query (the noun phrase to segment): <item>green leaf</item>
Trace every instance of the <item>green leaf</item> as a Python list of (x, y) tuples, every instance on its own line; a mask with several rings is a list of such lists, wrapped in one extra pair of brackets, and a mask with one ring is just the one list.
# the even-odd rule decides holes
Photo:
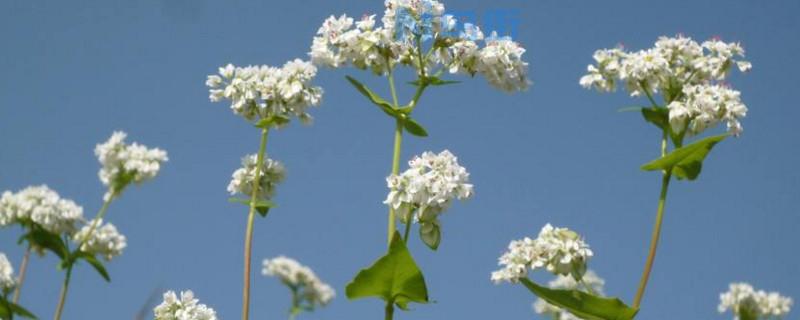
[(51, 251), (63, 260), (69, 255), (69, 251), (62, 238), (54, 234), (44, 230), (39, 227), (35, 227), (35, 228), (22, 237), (28, 241), (30, 245), (46, 249)]
[[(22, 317), (30, 319), (38, 319), (34, 314), (17, 304), (11, 303), (9, 303), (10, 308), (13, 313)], [(0, 314), (2, 314), (1, 310)]]
[(347, 80), (363, 95), (368, 98), (371, 102), (380, 108), (383, 112), (392, 117), (396, 118), (400, 117), (400, 116), (390, 103), (376, 94), (363, 84), (354, 78), (350, 76), (346, 76)]
[(350, 300), (367, 297), (378, 297), (405, 310), (409, 302), (428, 303), (428, 295), (424, 277), (407, 248), (399, 233), (395, 232), (387, 254), (376, 261), (373, 265), (366, 269), (362, 269), (346, 287), (346, 295)]
[[(255, 207), (256, 209), (262, 217), (266, 216), (270, 208), (273, 208), (277, 206), (275, 203), (269, 200), (258, 199), (255, 203)], [(229, 198), (229, 202), (240, 203), (250, 206), (250, 200), (246, 199), (234, 198)]]
[(641, 111), (643, 117), (646, 121), (651, 123), (655, 125), (659, 128), (663, 130), (670, 130), (669, 117), (669, 113), (668, 109), (664, 108), (642, 108)]
[(430, 222), (421, 224), (419, 229), (420, 237), (425, 244), (432, 250), (437, 250), (441, 240), (441, 232), (440, 227), (438, 223)]
[(600, 297), (576, 290), (551, 289), (538, 285), (525, 277), (520, 280), (531, 292), (551, 304), (569, 311), (580, 318), (588, 320), (632, 320), (638, 311), (626, 305), (620, 300), (616, 298), (608, 298)]
[(645, 107), (633, 106), (631, 107), (625, 107), (617, 109), (617, 112), (621, 112), (619, 113), (626, 112), (641, 112), (641, 110), (647, 108)]
[(664, 157), (652, 161), (642, 166), (641, 169), (646, 171), (663, 170), (671, 170), (680, 179), (696, 180), (701, 171), (703, 161), (713, 147), (729, 135), (726, 134), (706, 138), (680, 148), (675, 149)]
[(281, 115), (273, 115), (266, 118), (259, 120), (255, 125), (256, 127), (261, 128), (268, 128), (274, 126), (280, 126), (288, 123), (290, 120), (289, 118)]
[(428, 135), (427, 131), (419, 123), (414, 120), (410, 118), (406, 118), (403, 124), (406, 131), (407, 131), (413, 135), (421, 137), (427, 137)]
[(93, 255), (85, 252), (81, 252), (78, 257), (85, 260), (108, 282), (111, 282), (110, 276), (102, 263)]
[(454, 84), (461, 83), (461, 81), (445, 80), (443, 80), (438, 77), (427, 77), (423, 79), (421, 80), (423, 81), (417, 80), (409, 82), (408, 83), (412, 85), (417, 86), (423, 85), (426, 86), (430, 85), (435, 86), (440, 86)]
[(10, 303), (6, 301), (1, 297), (0, 298), (0, 319), (9, 319), (10, 317), (11, 312), (10, 307)]

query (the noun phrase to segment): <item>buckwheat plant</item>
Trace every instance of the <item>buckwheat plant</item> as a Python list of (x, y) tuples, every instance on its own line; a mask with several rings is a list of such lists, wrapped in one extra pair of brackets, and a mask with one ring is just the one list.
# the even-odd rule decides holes
[(245, 156), (242, 161), (242, 168), (236, 170), (228, 187), (230, 194), (243, 194), (250, 199), (241, 199), (231, 198), (231, 201), (247, 204), (249, 209), (244, 245), (244, 262), (242, 320), (249, 319), (250, 284), (251, 268), (251, 252), (255, 213), (265, 217), (274, 204), (271, 200), (277, 184), (284, 180), (285, 170), (281, 163), (266, 157), (266, 150), (268, 134), (271, 128), (279, 128), (289, 123), (293, 117), (304, 123), (310, 123), (312, 118), (308, 109), (321, 103), (323, 89), (310, 84), (318, 71), (312, 63), (296, 59), (286, 63), (280, 68), (263, 65), (259, 66), (236, 67), (231, 64), (219, 68), (219, 75), (208, 75), (206, 84), (210, 89), (210, 100), (215, 103), (224, 99), (229, 100), (231, 110), (259, 129), (261, 134), (258, 154)]
[[(603, 295), (604, 280), (597, 276), (592, 270), (588, 270), (581, 279), (581, 283), (577, 282), (573, 277), (561, 275), (548, 283), (548, 287), (552, 289), (573, 289), (593, 294)], [(548, 317), (553, 320), (578, 320), (580, 319), (568, 311), (553, 305), (539, 297), (533, 304), (534, 311), (538, 314)]]
[[(387, 100), (353, 77), (347, 75), (347, 80), (368, 100), (395, 122), (393, 155), (389, 183), (399, 182), (401, 147), (404, 131), (419, 137), (427, 137), (428, 131), (411, 116), (428, 88), (457, 83), (456, 81), (442, 79), (443, 74), (482, 75), (491, 86), (506, 92), (525, 91), (531, 83), (528, 77), (528, 63), (522, 59), (525, 49), (509, 37), (492, 32), (487, 37), (476, 25), (469, 23), (459, 24), (452, 15), (447, 14), (443, 3), (433, 0), (385, 0), (385, 12), (378, 23), (375, 15), (365, 15), (358, 21), (346, 15), (330, 17), (323, 22), (314, 38), (309, 54), (313, 63), (330, 68), (350, 66), (387, 78), (391, 99)], [(362, 271), (347, 288), (346, 292), (349, 299), (371, 296), (378, 296), (386, 302), (385, 318), (392, 319), (395, 305), (404, 310), (409, 302), (427, 303), (427, 292), (423, 277), (406, 248), (404, 239), (396, 229), (397, 218), (408, 225), (411, 221), (411, 211), (416, 211), (415, 221), (421, 222), (422, 239), (432, 250), (438, 246), (440, 236), (436, 210), (445, 206), (411, 203), (405, 206), (395, 200), (389, 207), (387, 237), (389, 252), (370, 268)], [(371, 285), (358, 282), (388, 274), (388, 268), (407, 267), (409, 277), (405, 279), (389, 276), (390, 281), (418, 281), (407, 287), (415, 288), (415, 292), (402, 291), (396, 287), (392, 290), (386, 283)], [(412, 69), (416, 79), (409, 83), (417, 89), (408, 103), (401, 105), (395, 85), (395, 71), (399, 66)], [(401, 243), (394, 244), (395, 239)]]
[[(121, 131), (115, 131), (107, 141), (96, 146), (95, 153), (101, 165), (98, 175), (99, 179), (108, 188), (103, 197), (103, 204), (94, 218), (89, 221), (81, 219), (82, 227), (75, 229), (61, 237), (50, 235), (45, 240), (46, 247), (62, 259), (59, 268), (66, 271), (58, 304), (56, 308), (54, 319), (60, 319), (64, 308), (74, 267), (78, 261), (83, 260), (93, 267), (105, 280), (110, 282), (110, 276), (98, 256), (108, 261), (120, 255), (127, 244), (125, 236), (119, 233), (115, 226), (110, 223), (102, 224), (112, 200), (117, 199), (128, 186), (133, 183), (138, 185), (155, 178), (159, 172), (163, 163), (168, 161), (167, 152), (157, 148), (149, 148), (136, 142), (129, 144), (125, 142), (127, 134)], [(70, 249), (70, 242), (74, 244), (75, 249)]]
[[(679, 179), (695, 180), (700, 173), (704, 159), (715, 145), (730, 135), (739, 136), (743, 130), (741, 123), (747, 112), (747, 108), (741, 100), (740, 92), (731, 88), (725, 81), (733, 67), (744, 73), (751, 69), (751, 64), (743, 59), (745, 51), (739, 43), (726, 43), (716, 38), (700, 43), (680, 35), (671, 38), (660, 37), (653, 48), (636, 51), (626, 51), (622, 48), (602, 49), (594, 53), (595, 64), (588, 66), (586, 75), (579, 80), (584, 88), (593, 88), (601, 92), (613, 92), (620, 85), (633, 97), (644, 97), (651, 103), (649, 107), (631, 108), (641, 112), (645, 121), (652, 123), (661, 131), (661, 157), (642, 166), (642, 170), (662, 172), (661, 188), (649, 252), (632, 308), (639, 309), (653, 265), (660, 234), (669, 183), (673, 176)], [(728, 133), (702, 138), (685, 146), (686, 138), (699, 136), (721, 123), (726, 123)], [(671, 140), (672, 150), (668, 147)]]
[(262, 275), (269, 276), (278, 278), (291, 292), (291, 306), (289, 310), (289, 319), (295, 319), (297, 315), (304, 311), (312, 312), (317, 307), (326, 306), (335, 296), (335, 290), (327, 284), (321, 281), (311, 269), (290, 258), (282, 256), (279, 256), (272, 259), (264, 259), (263, 264)]
[(744, 283), (731, 283), (727, 292), (720, 294), (720, 303), (717, 310), (721, 313), (731, 311), (734, 315), (734, 320), (758, 320), (781, 319), (788, 314), (793, 303), (791, 298), (782, 296), (777, 292), (766, 292), (762, 290), (756, 291), (750, 284)]
[(35, 316), (24, 308), (14, 302), (9, 300), (9, 294), (13, 291), (17, 284), (17, 279), (14, 278), (14, 272), (11, 264), (4, 253), (0, 251), (0, 319), (13, 319), (14, 315), (18, 315), (25, 318), (36, 319)]
[(154, 308), (154, 320), (217, 320), (216, 313), (213, 309), (203, 304), (200, 304), (198, 299), (194, 298), (193, 291), (181, 291), (179, 299), (174, 291), (169, 291), (163, 294), (163, 302)]
[[(556, 227), (547, 224), (541, 230), (537, 238), (532, 239), (528, 237), (510, 242), (508, 249), (498, 260), (501, 269), (493, 272), (490, 278), (496, 284), (506, 282), (523, 285), (539, 298), (534, 306), (537, 313), (548, 315), (556, 320), (575, 319), (632, 319), (637, 311), (624, 305), (619, 299), (602, 297), (604, 281), (588, 269), (588, 262), (594, 255), (589, 246), (579, 234), (569, 229)], [(547, 287), (537, 284), (528, 277), (529, 271), (544, 270), (558, 277)]]

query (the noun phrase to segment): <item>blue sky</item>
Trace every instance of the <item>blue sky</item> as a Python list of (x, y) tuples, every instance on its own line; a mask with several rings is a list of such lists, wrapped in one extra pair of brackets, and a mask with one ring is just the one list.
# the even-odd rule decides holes
[[(477, 191), (472, 200), (455, 205), (443, 218), (443, 241), (438, 252), (430, 252), (416, 239), (410, 246), (426, 277), (433, 302), (396, 315), (398, 319), (533, 319), (532, 295), (520, 286), (491, 284), (488, 277), (509, 240), (536, 234), (545, 222), (569, 227), (584, 235), (596, 254), (590, 266), (607, 280), (606, 292), (631, 302), (646, 253), (660, 182), (659, 174), (639, 171), (638, 166), (658, 156), (659, 134), (635, 114), (616, 113), (617, 108), (644, 103), (619, 94), (598, 94), (577, 85), (594, 50), (623, 43), (632, 50), (651, 46), (658, 36), (682, 33), (701, 40), (714, 36), (743, 43), (754, 66), (751, 73), (730, 78), (750, 110), (742, 137), (722, 142), (712, 153), (698, 182), (675, 182), (670, 189), (662, 244), (639, 319), (730, 319), (715, 312), (719, 294), (732, 281), (749, 281), (757, 287), (800, 298), (800, 259), (797, 255), (800, 183), (796, 101), (800, 26), (797, 1), (477, 1), (455, 0), (444, 2), (449, 9), (484, 13), (498, 9), (515, 10), (520, 22), (516, 39), (526, 47), (534, 85), (528, 92), (510, 95), (493, 90), (480, 77), (427, 92), (415, 114), (432, 136), (406, 139), (402, 159), (429, 150), (450, 149), (470, 172)], [(114, 282), (108, 285), (86, 265), (77, 268), (64, 319), (131, 319), (153, 291), (192, 289), (224, 319), (239, 318), (242, 243), (246, 211), (242, 206), (228, 203), (225, 188), (241, 156), (257, 151), (258, 132), (228, 110), (227, 105), (208, 102), (204, 78), (225, 63), (278, 65), (296, 57), (305, 57), (317, 27), (328, 15), (346, 13), (353, 16), (382, 11), (382, 1), (241, 1), (145, 0), (64, 2), (8, 1), (0, 2), (0, 71), (0, 190), (12, 190), (43, 183), (83, 205), (89, 217), (100, 207), (103, 188), (97, 178), (98, 165), (91, 150), (115, 130), (126, 130), (132, 140), (169, 150), (170, 161), (155, 181), (128, 190), (110, 209), (109, 217), (129, 238), (125, 254), (108, 265)], [(260, 270), (260, 259), (286, 254), (310, 266), (337, 289), (338, 297), (330, 306), (302, 319), (376, 319), (383, 309), (377, 300), (346, 301), (343, 288), (359, 269), (371, 263), (385, 248), (385, 177), (390, 168), (393, 124), (345, 83), (344, 75), (352, 74), (387, 96), (386, 81), (356, 70), (321, 70), (316, 82), (327, 91), (312, 126), (293, 125), (270, 136), (269, 154), (287, 164), (288, 176), (275, 199), (279, 206), (267, 219), (257, 219), (254, 250), (255, 270)], [(44, 319), (53, 315), (62, 274), (55, 270), (55, 258), (33, 259), (21, 302)], [(252, 319), (285, 318), (290, 296), (278, 281), (254, 275)], [(17, 264), (22, 257), (15, 228), (0, 230), (0, 248)], [(406, 100), (412, 92), (410, 86), (399, 91)]]

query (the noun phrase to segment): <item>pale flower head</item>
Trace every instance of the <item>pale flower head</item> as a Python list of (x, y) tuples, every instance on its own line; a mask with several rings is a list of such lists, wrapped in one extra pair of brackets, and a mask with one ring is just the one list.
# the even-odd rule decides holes
[(743, 318), (764, 319), (782, 318), (790, 311), (793, 301), (791, 298), (782, 296), (777, 292), (766, 292), (762, 290), (756, 291), (750, 284), (744, 283), (731, 283), (727, 292), (720, 294), (720, 303), (717, 310), (721, 313), (728, 311), (733, 313), (736, 320)]
[(269, 276), (278, 278), (281, 282), (292, 290), (298, 292), (298, 297), (302, 300), (298, 304), (312, 309), (317, 306), (322, 306), (327, 305), (335, 296), (335, 290), (327, 284), (321, 281), (313, 271), (309, 267), (302, 265), (296, 260), (283, 256), (279, 256), (272, 259), (264, 259), (263, 264), (262, 275)]
[[(259, 188), (257, 198), (267, 200), (272, 198), (276, 190), (276, 186), (284, 180), (285, 176), (285, 169), (282, 163), (276, 160), (264, 157), (261, 169), (259, 183)], [(255, 179), (257, 167), (257, 155), (253, 154), (244, 157), (242, 160), (242, 167), (236, 170), (232, 175), (232, 179), (227, 188), (228, 192), (233, 195), (238, 193), (249, 197), (252, 193), (253, 183)]]
[(16, 279), (14, 276), (14, 271), (12, 266), (10, 262), (6, 257), (5, 253), (0, 252), (0, 295), (9, 290), (13, 289), (16, 285)]
[(71, 200), (61, 198), (58, 193), (50, 189), (45, 185), (28, 187), (16, 193), (4, 192), (0, 198), (0, 226), (6, 226), (12, 224), (19, 224), (26, 227), (33, 223), (47, 231), (59, 235), (71, 235), (76, 229), (76, 225), (83, 217), (83, 209)]
[(125, 236), (118, 232), (115, 226), (110, 223), (103, 224), (102, 218), (96, 221), (96, 226), (90, 236), (87, 237), (93, 222), (89, 221), (84, 227), (73, 236), (73, 241), (78, 244), (82, 244), (79, 250), (94, 255), (99, 255), (103, 257), (108, 261), (112, 260), (115, 257), (121, 255), (123, 250), (127, 245)]
[(98, 175), (102, 183), (109, 188), (105, 196), (106, 201), (117, 196), (131, 183), (139, 184), (152, 179), (159, 173), (162, 163), (168, 161), (167, 153), (160, 149), (146, 147), (135, 142), (129, 145), (125, 141), (127, 134), (121, 131), (115, 131), (107, 141), (96, 146), (95, 153), (101, 165)]
[(272, 117), (279, 117), (287, 119), (296, 118), (305, 123), (310, 122), (312, 118), (308, 111), (309, 108), (320, 104), (323, 92), (322, 88), (310, 84), (316, 75), (317, 69), (312, 63), (296, 59), (286, 63), (280, 68), (265, 65), (259, 66), (235, 67), (231, 63), (219, 69), (219, 75), (209, 75), (205, 84), (210, 88), (210, 101), (216, 102), (226, 99), (230, 101), (230, 107), (234, 113), (243, 117), (249, 121), (255, 121)]
[(169, 291), (163, 294), (163, 302), (154, 308), (155, 320), (217, 320), (216, 312), (211, 308), (199, 303), (199, 299), (195, 299), (192, 291), (184, 291), (180, 293), (180, 300), (174, 291)]
[(536, 239), (526, 238), (513, 241), (509, 244), (508, 250), (498, 259), (498, 263), (502, 268), (492, 273), (491, 278), (493, 282), (498, 283), (505, 281), (515, 283), (521, 278), (527, 277), (529, 270), (544, 269), (556, 275), (570, 275), (575, 279), (581, 279), (586, 271), (588, 260), (593, 256), (593, 252), (580, 236), (573, 231), (566, 228), (556, 228), (547, 223), (542, 229)]

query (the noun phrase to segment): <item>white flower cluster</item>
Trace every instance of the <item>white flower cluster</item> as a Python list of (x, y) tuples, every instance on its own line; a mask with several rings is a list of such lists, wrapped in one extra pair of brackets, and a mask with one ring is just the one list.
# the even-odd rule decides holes
[(10, 262), (4, 253), (0, 252), (0, 295), (2, 295), (4, 291), (10, 290), (16, 286), (16, 280), (13, 273), (14, 271), (12, 266)]
[[(553, 289), (575, 289), (581, 291), (595, 294), (604, 295), (604, 287), (605, 281), (596, 274), (592, 270), (588, 270), (582, 278), (581, 283), (578, 283), (573, 277), (560, 275), (555, 279), (549, 282), (548, 286)], [(540, 298), (535, 301), (533, 306), (535, 313), (547, 316), (554, 320), (581, 320), (569, 312), (551, 304)], [(587, 285), (591, 290), (587, 289)]]
[(121, 191), (131, 182), (139, 184), (154, 178), (158, 174), (162, 163), (168, 161), (167, 153), (161, 149), (155, 148), (151, 149), (138, 143), (126, 144), (125, 141), (127, 134), (121, 131), (115, 131), (107, 142), (96, 145), (95, 154), (102, 166), (98, 174), (101, 182), (109, 188), (104, 198), (108, 201), (110, 197), (118, 196)]
[(259, 66), (236, 67), (231, 64), (219, 68), (219, 75), (209, 75), (205, 84), (210, 88), (210, 100), (216, 102), (226, 99), (231, 101), (231, 108), (235, 114), (239, 115), (250, 121), (277, 116), (287, 118), (296, 117), (303, 122), (310, 122), (312, 118), (308, 112), (309, 107), (319, 105), (321, 101), (323, 92), (322, 88), (310, 85), (317, 71), (315, 66), (309, 62), (296, 59), (284, 64), (283, 68), (278, 68), (265, 65)]
[[(444, 14), (445, 10), (443, 3), (433, 0), (385, 0), (385, 15), (381, 18), (383, 26), (375, 27), (375, 15), (366, 15), (358, 22), (345, 15), (338, 17), (332, 16), (325, 20), (314, 38), (309, 56), (315, 64), (335, 68), (350, 64), (361, 69), (368, 69), (379, 75), (385, 74), (396, 64), (410, 65), (417, 69), (422, 68), (430, 76), (438, 65), (452, 73), (482, 74), (493, 87), (509, 92), (525, 90), (531, 83), (528, 77), (528, 63), (522, 60), (525, 49), (507, 37), (497, 37), (496, 32), (486, 39), (477, 26), (465, 22), (462, 33), (456, 30), (457, 22), (453, 16)], [(431, 59), (420, 60), (425, 54), (416, 43), (417, 39), (423, 42), (431, 40), (433, 48)], [(480, 41), (485, 45), (480, 48)]]
[(45, 185), (28, 187), (16, 193), (5, 191), (0, 198), (0, 226), (5, 226), (13, 224), (19, 224), (26, 226), (31, 223), (35, 224), (47, 231), (57, 235), (66, 234), (72, 234), (76, 229), (75, 224), (83, 218), (83, 209), (71, 200), (61, 198), (58, 193), (50, 189)]
[[(228, 192), (232, 194), (240, 193), (249, 197), (252, 193), (252, 189), (256, 174), (257, 164), (257, 155), (254, 154), (243, 157), (242, 161), (242, 167), (236, 170), (232, 175), (232, 179), (227, 188)], [(281, 162), (265, 157), (261, 169), (259, 185), (258, 199), (269, 199), (274, 195), (277, 184), (283, 181), (285, 177), (285, 168)]]
[(791, 298), (782, 296), (777, 292), (766, 292), (762, 290), (757, 291), (750, 285), (746, 283), (733, 283), (729, 285), (729, 291), (724, 293), (720, 294), (720, 304), (718, 307), (718, 312), (723, 313), (729, 310), (733, 312), (736, 320), (745, 315), (762, 319), (770, 319), (773, 317), (782, 317), (789, 313), (793, 302)]
[(735, 135), (739, 135), (742, 131), (742, 126), (738, 120), (746, 116), (747, 108), (740, 100), (740, 92), (720, 85), (686, 85), (682, 91), (685, 99), (673, 101), (668, 105), (669, 111), (669, 121), (674, 131), (679, 132), (686, 129), (688, 134), (693, 135), (699, 134), (707, 128), (714, 127), (721, 121), (726, 121), (728, 131)]
[(272, 259), (265, 259), (263, 262), (262, 274), (266, 276), (273, 276), (279, 279), (292, 290), (297, 292), (298, 296), (302, 301), (307, 303), (311, 308), (318, 305), (323, 306), (329, 303), (335, 296), (335, 290), (327, 284), (321, 281), (311, 269), (302, 265), (296, 260), (283, 256), (279, 256)]
[(491, 280), (496, 283), (506, 281), (515, 283), (521, 278), (527, 277), (528, 269), (534, 270), (543, 268), (556, 275), (570, 275), (576, 279), (582, 278), (586, 270), (588, 260), (594, 255), (589, 247), (577, 233), (566, 228), (555, 228), (548, 223), (541, 230), (536, 239), (525, 238), (521, 240), (512, 241), (508, 247), (508, 251), (499, 258), (499, 264), (503, 268), (492, 273)]
[(425, 152), (420, 156), (416, 156), (408, 162), (410, 168), (400, 174), (387, 177), (387, 185), (390, 190), (384, 203), (392, 207), (404, 221), (408, 222), (412, 213), (416, 212), (415, 220), (420, 223), (436, 222), (439, 215), (450, 206), (454, 199), (467, 199), (473, 195), (473, 185), (469, 183), (469, 174), (464, 167), (460, 166), (455, 156), (447, 149), (437, 154), (430, 152)]
[(163, 302), (154, 309), (155, 320), (217, 320), (216, 312), (211, 308), (199, 303), (198, 299), (195, 299), (192, 291), (187, 291), (181, 292), (179, 300), (174, 291), (168, 291), (163, 296)]
[[(739, 43), (728, 43), (715, 39), (706, 41), (700, 44), (690, 38), (679, 36), (673, 38), (660, 37), (653, 48), (632, 52), (627, 52), (620, 48), (597, 50), (593, 55), (596, 64), (587, 66), (587, 74), (580, 79), (580, 84), (586, 88), (594, 88), (602, 92), (610, 92), (616, 90), (618, 81), (623, 82), (631, 96), (661, 93), (667, 103), (679, 103), (674, 108), (670, 107), (670, 118), (681, 119), (674, 121), (672, 125), (689, 122), (688, 134), (696, 134), (718, 122), (727, 121), (730, 133), (737, 134), (741, 133), (741, 126), (737, 119), (743, 116), (746, 109), (740, 101), (738, 92), (729, 89), (721, 90), (717, 83), (725, 80), (734, 64), (742, 73), (751, 69), (751, 63), (740, 59), (744, 57), (744, 50)], [(706, 96), (713, 96), (713, 93), (722, 94), (714, 99), (703, 100), (701, 111), (687, 101), (688, 92), (701, 93)], [(734, 102), (724, 98), (734, 99), (738, 111), (728, 111), (725, 104)], [(697, 124), (693, 123), (696, 118), (700, 118)], [(715, 107), (709, 104), (716, 101)], [(677, 128), (682, 131), (687, 127)], [(718, 109), (717, 113), (709, 112)]]
[(73, 241), (78, 244), (82, 244), (79, 250), (95, 255), (101, 255), (108, 261), (122, 254), (123, 249), (127, 246), (125, 236), (119, 233), (114, 225), (110, 223), (103, 224), (102, 218), (96, 221), (96, 226), (87, 239), (87, 234), (90, 232), (93, 221), (88, 223), (72, 237)]

